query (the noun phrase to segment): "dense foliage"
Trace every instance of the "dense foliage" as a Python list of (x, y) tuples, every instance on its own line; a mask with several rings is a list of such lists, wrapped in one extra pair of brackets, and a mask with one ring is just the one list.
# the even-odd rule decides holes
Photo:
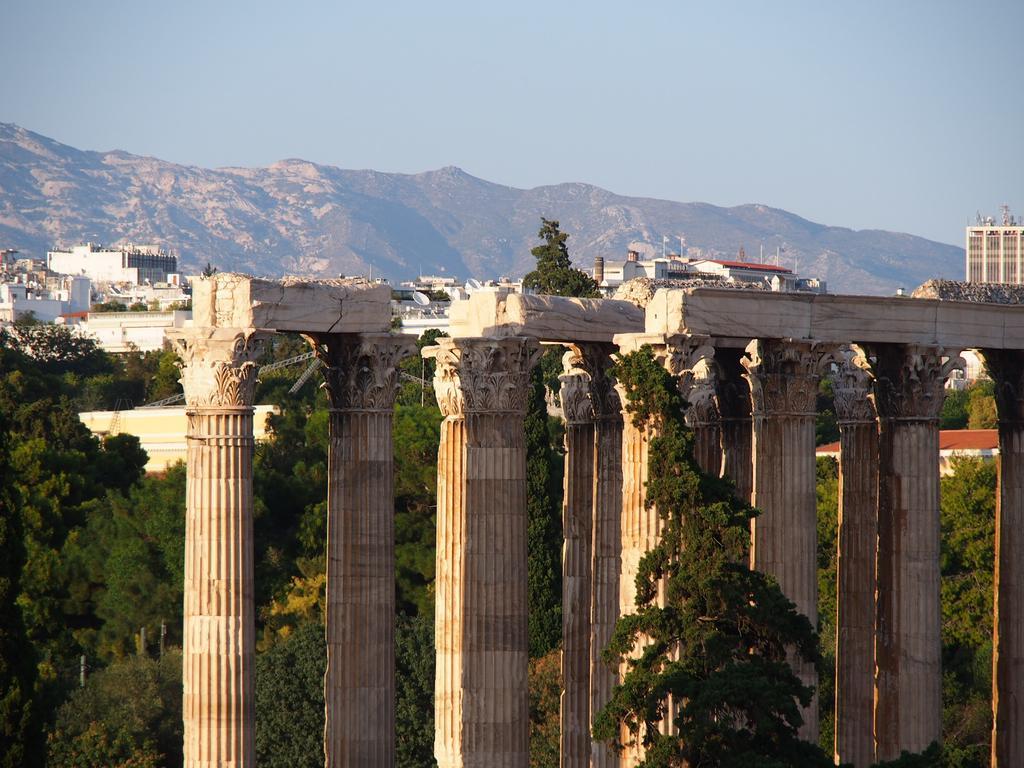
[[(135, 439), (121, 435), (98, 441), (80, 423), (77, 412), (130, 407), (178, 393), (176, 358), (171, 350), (110, 356), (61, 327), (26, 322), (0, 333), (0, 766), (70, 765), (135, 767), (180, 764), (180, 661), (185, 472), (180, 465), (159, 476), (142, 476), (144, 457)], [(681, 712), (683, 731), (700, 727), (712, 749), (732, 749), (741, 709), (730, 704), (711, 722), (699, 718), (732, 683), (753, 694), (744, 706), (773, 701), (782, 709), (757, 721), (771, 733), (763, 752), (782, 760), (798, 710), (788, 695), (774, 698), (751, 675), (775, 668), (785, 620), (744, 665), (720, 662), (743, 646), (742, 634), (725, 620), (749, 617), (746, 610), (710, 602), (716, 594), (734, 595), (750, 587), (732, 569), (743, 557), (748, 509), (736, 507), (723, 483), (694, 474), (687, 432), (662, 431), (665, 462), (654, 468), (651, 499), (666, 510), (679, 509), (664, 545), (647, 559), (639, 587), (649, 597), (652, 583), (666, 578), (677, 606), (649, 606), (620, 630), (613, 653), (626, 651), (632, 631), (658, 640), (634, 664), (641, 674), (618, 694), (616, 716), (639, 723), (654, 716), (665, 695), (700, 683), (701, 696)], [(255, 486), (261, 764), (322, 765), (322, 687), (327, 424), (326, 399), (313, 378), (295, 394), (289, 394), (301, 367), (264, 374), (257, 398), (281, 407), (272, 424), (273, 439), (256, 449)], [(437, 444), (440, 419), (430, 384), (434, 363), (411, 358), (403, 364), (403, 384), (395, 414), (396, 632), (398, 766), (405, 768), (433, 767), (433, 598)], [(942, 483), (942, 585), (945, 746), (928, 756), (907, 756), (900, 764), (970, 768), (987, 764), (991, 726), (991, 623), (995, 470), (991, 463), (959, 459)], [(557, 388), (559, 353), (545, 355), (535, 371), (528, 421), (531, 765), (557, 766), (559, 669), (561, 633), (561, 426), (546, 410)], [(822, 747), (831, 748), (837, 484), (836, 462), (822, 460), (818, 474)], [(947, 395), (943, 426), (993, 426), (991, 385), (982, 384)], [(675, 666), (659, 663), (655, 652), (672, 644), (692, 649), (699, 640), (715, 652), (702, 658), (681, 656)], [(554, 222), (546, 222), (544, 254), (565, 269), (565, 239)], [(824, 385), (819, 396), (819, 442), (836, 436), (829, 387)], [(713, 621), (689, 627), (684, 603), (695, 583)], [(263, 362), (285, 359), (309, 349), (300, 338), (278, 337)], [(679, 406), (647, 388), (637, 402), (656, 401), (645, 417)], [(571, 276), (546, 283), (549, 292), (576, 290), (586, 285)], [(671, 549), (684, 547), (703, 563), (699, 573)], [(676, 748), (668, 739), (651, 753), (655, 761)], [(85, 656), (85, 687), (78, 676)]]
[(559, 221), (542, 218), (538, 237), (544, 240), (543, 244), (532, 249), (531, 253), (537, 261), (536, 268), (525, 275), (523, 282), (524, 287), (534, 290), (538, 293), (551, 295), (583, 297), (599, 297), (598, 284), (586, 273), (573, 267), (566, 243), (569, 235), (561, 231)]
[[(802, 723), (801, 707), (810, 704), (813, 690), (802, 685), (787, 661), (787, 650), (813, 662), (818, 656), (817, 637), (809, 622), (784, 595), (772, 579), (747, 567), (750, 521), (756, 512), (736, 499), (729, 482), (702, 474), (693, 457), (693, 435), (683, 424), (681, 399), (670, 377), (647, 347), (623, 357), (614, 372), (627, 397), (629, 418), (650, 429), (649, 470), (645, 504), (662, 516), (661, 541), (642, 558), (636, 580), (636, 614), (620, 617), (605, 657), (610, 664), (625, 665), (625, 677), (595, 721), (594, 736), (618, 746), (639, 739), (646, 747), (644, 766), (828, 766), (832, 762), (818, 746), (800, 740), (796, 731)], [(675, 733), (664, 734), (657, 725), (669, 717)]]

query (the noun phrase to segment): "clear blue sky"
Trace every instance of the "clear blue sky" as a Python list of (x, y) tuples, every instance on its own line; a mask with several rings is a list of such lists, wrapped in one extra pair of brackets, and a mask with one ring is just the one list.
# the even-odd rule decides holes
[(452, 164), (489, 180), (523, 188), (572, 180), (593, 183), (620, 193), (728, 205), (759, 201), (825, 224), (904, 231), (962, 245), (964, 223), (977, 209), (994, 215), (1003, 201), (1024, 215), (1024, 1), (874, 0), (851, 2), (531, 2), (306, 2), (0, 0), (0, 121), (13, 122), (82, 149), (120, 149), (200, 166), (260, 165), (291, 156), (344, 167), (413, 173)]

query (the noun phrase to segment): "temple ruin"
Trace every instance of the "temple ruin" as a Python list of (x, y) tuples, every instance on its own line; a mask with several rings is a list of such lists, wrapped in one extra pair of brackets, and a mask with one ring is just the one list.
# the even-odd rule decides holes
[[(946, 381), (966, 348), (979, 350), (996, 385), (1000, 440), (995, 573), (992, 766), (1024, 766), (1024, 308), (968, 301), (791, 294), (695, 288), (659, 290), (643, 309), (625, 301), (482, 293), (452, 308), (452, 335), (423, 353), (436, 359), (435, 390), (443, 416), (438, 462), (436, 608), (435, 754), (440, 768), (526, 768), (528, 761), (525, 412), (530, 372), (545, 344), (565, 348), (560, 400), (566, 424), (564, 519), (561, 744), (563, 768), (636, 765), (637, 750), (616, 755), (590, 737), (591, 715), (606, 702), (617, 675), (599, 661), (617, 617), (633, 609), (633, 580), (641, 556), (657, 539), (660, 521), (643, 503), (647, 436), (626, 418), (609, 369), (615, 355), (649, 344), (680, 386), (702, 469), (732, 478), (738, 495), (762, 511), (752, 527), (751, 567), (769, 572), (812, 623), (817, 617), (815, 470), (815, 399), (821, 377), (832, 376), (841, 433), (835, 755), (858, 768), (922, 749), (941, 737), (938, 422)], [(273, 332), (303, 333), (321, 361), (330, 408), (325, 753), (328, 767), (394, 765), (394, 558), (391, 421), (400, 359), (416, 351), (410, 337), (390, 334), (389, 288), (357, 281), (263, 280), (219, 273), (194, 283), (193, 326), (175, 332), (188, 411), (188, 463), (183, 670), (186, 767), (254, 765), (253, 412), (257, 355)], [(803, 737), (818, 740), (817, 705), (806, 710)], [(813, 667), (795, 669), (808, 684), (817, 684)]]

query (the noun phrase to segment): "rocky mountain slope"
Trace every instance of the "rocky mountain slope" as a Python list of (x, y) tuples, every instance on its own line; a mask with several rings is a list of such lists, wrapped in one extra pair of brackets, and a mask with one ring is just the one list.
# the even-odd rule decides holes
[(116, 151), (81, 151), (11, 124), (0, 124), (0, 244), (41, 258), (49, 247), (84, 242), (157, 242), (179, 254), (183, 271), (194, 271), (208, 261), (223, 270), (239, 270), (262, 275), (301, 274), (329, 276), (370, 273), (397, 279), (439, 272), (465, 277), (519, 276), (532, 267), (531, 253), (541, 216), (560, 220), (575, 261), (589, 267), (597, 255), (620, 260), (631, 242), (648, 242), (658, 254), (663, 234), (671, 237), (669, 247), (677, 251), (683, 234), (689, 255), (734, 258), (742, 245), (749, 260), (756, 260), (761, 246), (771, 258), (782, 247), (782, 264), (827, 280), (832, 291), (887, 294), (901, 286), (912, 288), (932, 277), (959, 278), (963, 267), (963, 249), (904, 234), (824, 226), (763, 205), (728, 207), (621, 196), (587, 184), (569, 183), (524, 190), (491, 183), (453, 167), (412, 175), (346, 170), (299, 160), (283, 160), (268, 167), (204, 169)]

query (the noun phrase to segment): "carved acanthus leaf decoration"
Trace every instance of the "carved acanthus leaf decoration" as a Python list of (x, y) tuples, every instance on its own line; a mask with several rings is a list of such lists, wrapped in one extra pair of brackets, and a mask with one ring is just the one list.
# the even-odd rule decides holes
[(393, 407), (399, 384), (400, 371), (399, 362), (415, 352), (415, 343), (410, 337), (383, 333), (363, 334), (319, 334), (306, 336), (323, 365), (324, 387), (332, 408), (339, 410), (390, 411)]
[(841, 352), (842, 358), (832, 376), (834, 401), (838, 424), (872, 423), (876, 422), (876, 416), (872, 386), (872, 377), (869, 363), (861, 350), (846, 348)]
[(525, 415), (530, 391), (530, 372), (541, 354), (537, 340), (526, 337), (508, 337), (500, 339), (466, 338), (441, 338), (432, 352), (436, 361), (434, 382), (435, 392), (440, 409), (445, 416), (456, 416), (472, 413), (508, 413)]
[[(620, 419), (621, 413), (618, 396), (614, 388), (615, 383), (610, 374), (613, 347), (609, 344), (593, 343), (580, 343), (569, 346), (563, 357), (563, 373), (559, 378), (563, 384), (560, 396), (563, 412), (568, 422), (586, 422), (609, 418)], [(580, 390), (581, 385), (586, 391)]]
[(871, 347), (872, 367), (875, 377), (876, 406), (880, 418), (900, 420), (938, 420), (944, 400), (945, 384), (948, 377), (954, 370), (962, 369), (965, 363), (959, 356), (959, 350), (946, 350), (941, 347), (910, 345), (878, 344)]
[(1019, 430), (1024, 424), (1024, 350), (994, 349), (983, 349), (982, 353), (987, 371), (995, 385), (995, 395), (999, 420), (1002, 425), (1011, 425)]
[(837, 360), (837, 345), (795, 340), (755, 339), (746, 348), (747, 356), (740, 360), (747, 373), (745, 377), (750, 387), (753, 414), (764, 417), (785, 416), (815, 416), (818, 387), (822, 371)]
[(188, 408), (224, 408), (251, 407), (254, 400), (258, 369), (255, 361), (262, 352), (269, 333), (248, 329), (233, 331), (229, 329), (189, 329), (171, 335), (171, 340), (180, 358), (181, 382)]

